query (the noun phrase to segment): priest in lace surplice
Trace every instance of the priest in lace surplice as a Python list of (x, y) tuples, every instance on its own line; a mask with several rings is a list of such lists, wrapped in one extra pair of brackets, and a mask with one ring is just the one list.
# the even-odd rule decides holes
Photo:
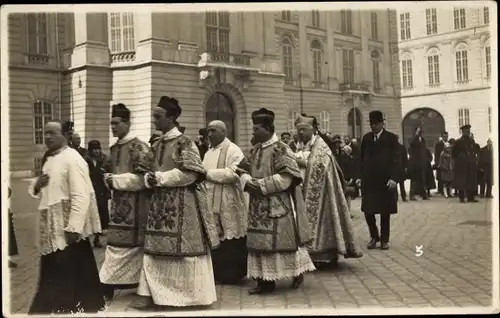
[(313, 240), (308, 245), (309, 254), (318, 268), (326, 265), (335, 266), (338, 260), (338, 256), (342, 255), (346, 258), (360, 258), (362, 254), (356, 241), (348, 206), (344, 194), (342, 180), (343, 176), (339, 174), (339, 169), (335, 158), (327, 144), (317, 133), (317, 120), (302, 113), (296, 120), (295, 125), (299, 139), (303, 143), (303, 147), (296, 153), (297, 161), (303, 177), (302, 189)]
[(38, 205), (39, 225), (39, 249), (41, 254), (39, 283), (37, 292), (28, 313), (36, 315), (58, 313), (95, 313), (103, 309), (105, 304), (103, 291), (99, 279), (98, 269), (89, 239), (91, 235), (101, 232), (100, 222), (95, 194), (89, 175), (88, 165), (76, 150), (69, 147), (65, 135), (69, 124), (57, 121), (51, 121), (45, 124), (44, 138), (48, 149), (42, 169), (42, 174), (33, 181), (29, 188), (30, 194), (40, 200)]
[(130, 111), (124, 104), (116, 104), (112, 106), (111, 123), (111, 129), (114, 136), (119, 138), (111, 148), (110, 153), (112, 173), (106, 173), (104, 177), (107, 185), (112, 190), (112, 194), (107, 246), (105, 253), (105, 259), (100, 271), (100, 278), (106, 289), (107, 298), (113, 298), (115, 289), (128, 289), (137, 287), (142, 266), (145, 222), (147, 217), (147, 212), (149, 201), (149, 191), (145, 186), (143, 175), (150, 170), (153, 158), (149, 148), (146, 143), (135, 137), (130, 132)]
[(220, 245), (214, 216), (208, 208), (206, 187), (203, 181), (206, 175), (196, 144), (189, 138), (181, 133), (174, 123), (181, 114), (181, 109), (176, 99), (163, 96), (154, 110), (155, 127), (163, 132), (163, 136), (154, 146), (154, 171), (146, 174), (145, 179), (147, 186), (153, 188), (147, 223), (144, 249), (145, 255), (138, 291), (139, 295), (148, 297), (148, 302), (142, 306), (138, 304), (134, 307), (139, 310), (159, 306), (173, 306), (177, 307), (209, 305), (216, 301), (216, 291), (210, 250)]
[(258, 286), (250, 290), (250, 294), (258, 294), (274, 292), (275, 287), (275, 281), (280, 279), (293, 278), (292, 288), (297, 288), (303, 283), (303, 273), (315, 270), (305, 245), (311, 240), (310, 231), (300, 186), (302, 179), (294, 154), (288, 146), (279, 140), (274, 131), (274, 113), (263, 108), (252, 113), (253, 131), (256, 143), (250, 154), (249, 159), (251, 165), (250, 174), (242, 173), (241, 178), (244, 190), (250, 192), (250, 203), (247, 236), (248, 260), (248, 276), (257, 280)]
[(217, 283), (235, 285), (240, 284), (247, 274), (247, 262), (246, 235), (248, 211), (240, 181), (236, 169), (244, 157), (243, 151), (226, 137), (227, 128), (223, 121), (216, 120), (209, 123), (207, 130), (210, 146), (203, 160), (203, 164), (207, 172), (206, 181), (208, 196), (208, 206), (212, 209), (218, 225), (219, 237), (221, 241), (220, 247), (212, 251), (212, 256), (215, 280)]

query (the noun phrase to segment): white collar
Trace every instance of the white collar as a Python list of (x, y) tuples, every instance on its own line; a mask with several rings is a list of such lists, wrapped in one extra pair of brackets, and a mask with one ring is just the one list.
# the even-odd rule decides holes
[(122, 138), (117, 140), (116, 144), (124, 144), (135, 138), (135, 136), (133, 136), (133, 134), (129, 132), (129, 133)]
[(275, 143), (279, 141), (279, 140), (276, 134), (274, 133), (272, 137), (268, 140), (267, 141), (262, 143), (261, 146), (263, 148), (269, 147), (270, 146)]
[(379, 139), (384, 130), (385, 129), (381, 129), (378, 133), (374, 134), (378, 137), (376, 138)]
[(177, 129), (179, 128), (175, 127), (169, 131), (165, 133), (162, 137), (163, 140), (168, 140), (173, 139), (183, 134)]
[(213, 147), (211, 145), (209, 149), (210, 150), (216, 150), (220, 148), (224, 145), (229, 142), (229, 139), (226, 137), (224, 140), (217, 145)]

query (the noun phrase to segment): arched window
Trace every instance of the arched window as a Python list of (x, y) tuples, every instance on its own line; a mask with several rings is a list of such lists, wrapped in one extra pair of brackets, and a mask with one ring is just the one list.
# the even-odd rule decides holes
[(218, 11), (220, 12), (206, 12), (206, 24), (207, 44), (207, 48), (210, 53), (219, 53), (212, 57), (216, 60), (220, 60), (229, 61), (229, 37), (230, 29), (229, 16), (229, 12)]
[(330, 119), (329, 112), (327, 111), (321, 111), (320, 113), (319, 120), (320, 130), (325, 133), (328, 132), (330, 132)]
[(457, 82), (467, 82), (469, 81), (468, 72), (468, 54), (467, 45), (463, 43), (462, 43), (456, 46), (455, 59), (456, 57), (456, 66)]
[(33, 104), (33, 118), (34, 144), (44, 144), (44, 129), (46, 123), (53, 119), (54, 115), (53, 110), (53, 105), (46, 101), (36, 100)]
[(33, 54), (48, 55), (48, 32), (47, 13), (26, 13), (27, 48), (27, 53)]
[(313, 74), (314, 82), (317, 83), (322, 83), (322, 76), (321, 72), (322, 66), (322, 47), (320, 42), (316, 40), (315, 40), (311, 43), (311, 47), (313, 58)]
[(134, 13), (130, 12), (125, 12), (121, 13), (117, 12), (118, 13), (109, 13), (109, 24), (110, 52), (115, 53), (130, 52), (135, 51), (136, 47), (135, 43), (134, 22)]
[(283, 71), (285, 75), (285, 80), (290, 81), (294, 80), (293, 79), (293, 47), (292, 42), (288, 36), (284, 36), (282, 43), (283, 65)]
[(428, 69), (428, 80), (429, 86), (433, 87), (434, 86), (439, 86), (440, 82), (440, 68), (439, 51), (438, 49), (434, 47), (429, 50), (427, 55)]

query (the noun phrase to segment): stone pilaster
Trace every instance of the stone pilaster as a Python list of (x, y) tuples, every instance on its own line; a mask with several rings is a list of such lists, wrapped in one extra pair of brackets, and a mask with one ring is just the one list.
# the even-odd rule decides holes
[(338, 89), (338, 86), (337, 63), (334, 34), (335, 28), (334, 12), (330, 11), (325, 11), (326, 18), (327, 40), (327, 50), (326, 54), (328, 63), (328, 82), (327, 82), (329, 90), (334, 90)]

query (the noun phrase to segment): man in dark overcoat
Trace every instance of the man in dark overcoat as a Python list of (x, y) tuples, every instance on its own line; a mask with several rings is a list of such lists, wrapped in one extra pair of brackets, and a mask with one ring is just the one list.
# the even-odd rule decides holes
[(442, 132), (440, 140), (436, 143), (434, 150), (434, 159), (436, 170), (436, 177), (438, 184), (438, 193), (442, 195), (444, 195), (443, 189), (443, 185), (440, 178), (440, 171), (439, 167), (440, 157), (441, 154), (444, 149), (445, 143), (448, 142), (449, 135), (448, 132), (444, 131), (445, 132)]
[(467, 202), (478, 202), (475, 198), (475, 194), (477, 190), (477, 176), (478, 164), (476, 154), (476, 148), (475, 143), (470, 136), (470, 130), (471, 126), (467, 124), (461, 127), (462, 135), (456, 142), (452, 150), (452, 157), (454, 158), (455, 162), (454, 184), (459, 193), (460, 202), (464, 203), (467, 196)]
[(404, 202), (407, 202), (407, 195), (404, 183), (407, 177), (408, 160), (408, 156), (407, 151), (404, 145), (400, 143), (399, 142), (399, 136), (397, 136), (398, 140), (398, 148), (399, 146), (401, 164), (402, 172), (400, 179), (396, 181), (398, 181), (400, 192), (401, 197)]
[[(380, 248), (385, 251), (389, 248), (390, 226), (390, 214), (397, 214), (397, 201), (398, 197), (397, 188), (397, 180), (401, 180), (402, 170), (399, 144), (396, 135), (383, 128), (384, 122), (383, 115), (381, 111), (376, 110), (369, 113), (369, 121), (372, 132), (365, 134), (362, 139), (360, 149), (360, 165), (356, 182), (362, 193), (362, 200), (361, 209), (364, 213), (369, 230), (371, 239), (367, 247), (369, 249), (374, 249), (379, 241), (381, 243)], [(380, 235), (377, 227), (375, 215), (380, 213), (380, 224), (381, 228)]]
[(420, 127), (416, 127), (415, 134), (410, 141), (409, 146), (409, 163), (408, 161), (410, 180), (411, 178), (410, 193), (410, 200), (415, 200), (415, 195), (420, 195), (424, 200), (428, 200), (427, 189), (426, 191), (428, 173), (427, 168), (427, 161), (428, 157), (427, 155), (426, 140), (422, 135), (423, 131)]
[(485, 147), (481, 148), (480, 156), (479, 167), (482, 172), (482, 179), (480, 185), (480, 197), (492, 198), (493, 173), (493, 161), (492, 142), (489, 138)]

